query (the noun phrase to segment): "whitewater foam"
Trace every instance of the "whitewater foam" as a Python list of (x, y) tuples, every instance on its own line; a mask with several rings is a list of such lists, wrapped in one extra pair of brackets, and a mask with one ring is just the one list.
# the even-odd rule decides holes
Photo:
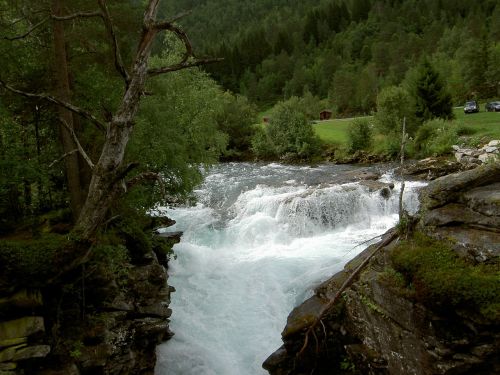
[[(171, 340), (158, 348), (157, 375), (247, 375), (266, 374), (260, 365), (281, 343), (280, 333), (292, 308), (303, 301), (311, 292), (313, 287), (342, 268), (345, 263), (368, 245), (355, 246), (384, 232), (395, 224), (397, 218), (399, 183), (391, 196), (388, 200), (358, 184), (334, 185), (335, 175), (347, 167), (323, 166), (316, 168), (283, 166), (278, 164), (261, 165), (232, 163), (219, 166), (207, 176), (204, 184), (196, 191), (200, 201), (196, 206), (171, 209), (167, 214), (178, 222), (171, 230), (183, 230), (182, 242), (174, 247), (178, 259), (170, 261), (170, 282), (178, 291), (172, 295), (171, 307), (173, 311), (171, 328), (176, 334)], [(416, 190), (423, 183), (407, 183), (405, 198), (406, 209), (415, 212), (418, 205)]]

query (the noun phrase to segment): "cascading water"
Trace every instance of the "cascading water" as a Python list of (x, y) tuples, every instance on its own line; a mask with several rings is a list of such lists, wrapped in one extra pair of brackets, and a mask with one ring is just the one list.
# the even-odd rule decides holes
[[(203, 185), (196, 192), (199, 201), (195, 206), (169, 209), (167, 214), (178, 222), (169, 230), (184, 230), (181, 243), (174, 247), (178, 259), (170, 261), (170, 283), (178, 290), (173, 294), (171, 306), (173, 313), (171, 327), (176, 334), (172, 339), (158, 348), (157, 375), (246, 375), (267, 374), (260, 365), (281, 343), (280, 333), (291, 310), (311, 293), (313, 287), (341, 269), (344, 264), (367, 246), (355, 246), (384, 232), (396, 223), (398, 215), (398, 183), (388, 200), (356, 183), (334, 184), (340, 174), (355, 167), (323, 165), (316, 168), (289, 166), (274, 164), (265, 165), (232, 163), (218, 166), (208, 174)], [(423, 183), (412, 182), (407, 184), (405, 192), (405, 208), (411, 212), (417, 209), (418, 202), (415, 190)]]

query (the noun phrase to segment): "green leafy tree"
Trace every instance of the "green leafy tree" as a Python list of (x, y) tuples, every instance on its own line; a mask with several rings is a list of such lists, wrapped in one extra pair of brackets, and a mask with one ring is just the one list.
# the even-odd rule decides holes
[(406, 132), (412, 135), (416, 129), (414, 118), (414, 112), (410, 95), (404, 88), (397, 86), (392, 86), (382, 90), (377, 98), (377, 111), (374, 117), (375, 123), (375, 127), (378, 133), (384, 136), (384, 144), (382, 146), (384, 152), (390, 155), (395, 155), (399, 152), (403, 121), (406, 121)]
[(220, 89), (208, 75), (198, 70), (189, 70), (170, 75), (162, 76), (151, 82), (148, 88), (154, 95), (146, 97), (141, 104), (134, 136), (130, 141), (126, 157), (131, 162), (140, 163), (137, 173), (156, 173), (161, 175), (164, 182), (158, 185), (153, 184), (142, 186), (137, 186), (133, 193), (134, 206), (150, 207), (157, 202), (178, 201), (191, 192), (195, 185), (201, 181), (200, 166), (208, 166), (215, 163), (226, 146), (228, 137), (219, 127), (216, 116), (222, 109), (224, 97)]
[(372, 126), (369, 121), (365, 118), (361, 118), (353, 120), (349, 125), (348, 131), (349, 149), (350, 152), (354, 152), (360, 150), (367, 150), (371, 147), (373, 139), (373, 135)]
[(264, 154), (268, 156), (272, 155), (287, 160), (304, 160), (309, 159), (319, 152), (320, 142), (315, 134), (311, 124), (308, 120), (306, 114), (301, 111), (300, 106), (300, 98), (293, 97), (288, 100), (277, 104), (271, 114), (271, 118), (269, 123), (266, 127), (263, 134), (258, 135), (258, 144), (254, 143), (254, 150), (259, 157)]
[(238, 95), (234, 96), (226, 92), (222, 99), (222, 104), (220, 109), (216, 116), (216, 120), (219, 130), (228, 135), (228, 144), (226, 149), (223, 154), (227, 158), (241, 158), (248, 154), (251, 148), (251, 143), (255, 133), (255, 125), (257, 118), (255, 106), (250, 103), (246, 97)]
[[(168, 73), (176, 77), (183, 70), (216, 61), (208, 58), (202, 59), (194, 57), (192, 46), (184, 31), (175, 23), (157, 18), (160, 2), (154, 0), (144, 1), (144, 13), (133, 25), (142, 27), (136, 46), (120, 41), (131, 35), (126, 27), (123, 31), (116, 26), (122, 21), (120, 15), (137, 15), (140, 7), (133, 7), (136, 12), (123, 12), (125, 8), (112, 6), (104, 0), (100, 0), (89, 9), (88, 4), (75, 3), (74, 14), (65, 13), (70, 9), (61, 9), (61, 0), (52, 0), (53, 10), (43, 6), (37, 14), (45, 21), (34, 25), (18, 38), (14, 36), (12, 40), (34, 37), (36, 44), (41, 41), (34, 36), (43, 34), (47, 22), (69, 24), (90, 21), (85, 29), (78, 29), (82, 38), (87, 30), (91, 36), (98, 35), (97, 39), (86, 40), (82, 47), (67, 34), (55, 28), (48, 34), (54, 41), (54, 53), (52, 65), (55, 69), (68, 69), (55, 75), (59, 85), (56, 95), (40, 94), (51, 80), (38, 87), (24, 87), (14, 78), (21, 75), (13, 63), (11, 71), (1, 73), (0, 87), (4, 96), (18, 95), (26, 98), (29, 104), (40, 102), (51, 106), (71, 139), (74, 148), (62, 155), (61, 160), (78, 152), (78, 161), (83, 160), (89, 171), (88, 183), (83, 191), (84, 200), (68, 239), (67, 245), (61, 248), (54, 267), (59, 276), (76, 268), (88, 258), (93, 240), (117, 203), (128, 196), (131, 190), (149, 182), (168, 185), (172, 191), (181, 191), (183, 182), (183, 172), (196, 164), (216, 160), (219, 153), (224, 147), (226, 137), (218, 131), (214, 115), (205, 115), (214, 109), (208, 106), (220, 91), (214, 83), (211, 87), (203, 77), (184, 75), (185, 81), (161, 81), (166, 86), (172, 82), (171, 92), (156, 86), (154, 79)], [(157, 134), (157, 120), (163, 120), (178, 108), (186, 109), (177, 118), (177, 123), (190, 124), (181, 128), (184, 151), (173, 155), (174, 161), (148, 159), (147, 152), (136, 153), (138, 161), (126, 150), (133, 134), (141, 132), (141, 125), (154, 132), (140, 138), (145, 142), (154, 138), (169, 143), (172, 139)], [(81, 66), (90, 66), (103, 73), (99, 77), (114, 76), (106, 81), (78, 82), (79, 77), (92, 76), (86, 68), (78, 69), (68, 58), (68, 51), (74, 52), (75, 60), (81, 55), (89, 60), (82, 61)], [(165, 103), (174, 95), (176, 105), (169, 108), (169, 113), (161, 113), (163, 104), (145, 95), (150, 87), (157, 90)], [(78, 132), (77, 123), (90, 124), (99, 130), (95, 139), (85, 142), (85, 133)], [(155, 61), (158, 47), (167, 47), (167, 54)], [(154, 42), (163, 31), (172, 38), (165, 38), (165, 44)], [(80, 85), (93, 88), (90, 92), (71, 92)], [(87, 103), (96, 103), (90, 97), (105, 96), (98, 105), (87, 107)], [(113, 107), (107, 108), (106, 94), (116, 90), (110, 103)], [(47, 59), (29, 59), (34, 65), (43, 64)], [(110, 86), (109, 91), (101, 91), (98, 83)], [(176, 40), (183, 50), (178, 50), (172, 40)], [(15, 48), (11, 48), (11, 53), (16, 56)], [(189, 86), (193, 91), (182, 90)], [(112, 22), (116, 18), (121, 19), (116, 23)], [(86, 73), (79, 76), (82, 69)], [(144, 107), (140, 104), (145, 98)], [(71, 78), (75, 79), (74, 88)]]

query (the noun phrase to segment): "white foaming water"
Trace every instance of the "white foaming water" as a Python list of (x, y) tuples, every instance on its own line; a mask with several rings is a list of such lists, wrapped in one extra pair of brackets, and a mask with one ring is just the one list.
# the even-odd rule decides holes
[[(207, 175), (205, 182), (196, 193), (200, 202), (196, 206), (171, 209), (166, 213), (178, 223), (168, 230), (184, 230), (181, 243), (174, 247), (178, 259), (170, 261), (169, 281), (177, 290), (172, 296), (171, 307), (173, 311), (171, 329), (176, 333), (172, 339), (158, 348), (157, 375), (247, 375), (266, 374), (260, 364), (282, 344), (280, 335), (290, 311), (311, 294), (314, 287), (339, 270), (351, 259), (368, 245), (355, 246), (383, 233), (397, 222), (398, 183), (389, 199), (384, 199), (378, 192), (370, 193), (366, 188), (356, 184), (335, 185), (336, 175), (353, 167), (323, 165), (316, 168), (287, 166), (275, 164), (266, 165), (230, 163), (218, 166)], [(418, 205), (416, 189), (424, 183), (412, 182), (407, 184), (405, 192), (405, 208), (413, 213)], [(384, 181), (391, 179), (386, 175)]]

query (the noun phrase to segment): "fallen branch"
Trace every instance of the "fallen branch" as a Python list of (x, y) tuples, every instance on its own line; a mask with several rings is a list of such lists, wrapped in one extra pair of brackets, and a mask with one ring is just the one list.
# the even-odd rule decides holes
[(349, 254), (355, 249), (360, 246), (364, 245), (382, 236), (383, 235), (377, 235), (358, 244), (353, 247), (348, 251), (347, 252), (343, 257), (344, 257)]
[(382, 248), (388, 245), (398, 237), (398, 232), (393, 228), (388, 234), (387, 238), (382, 241), (373, 251), (353, 272), (349, 277), (342, 285), (338, 290), (334, 296), (321, 310), (319, 315), (309, 327), (306, 332), (303, 345), (299, 352), (295, 356), (299, 357), (303, 354), (307, 347), (309, 342), (309, 336), (312, 332), (314, 336), (314, 331), (319, 324), (323, 325), (322, 320), (327, 314), (339, 299), (344, 291), (349, 287), (361, 271), (369, 262), (376, 253)]

